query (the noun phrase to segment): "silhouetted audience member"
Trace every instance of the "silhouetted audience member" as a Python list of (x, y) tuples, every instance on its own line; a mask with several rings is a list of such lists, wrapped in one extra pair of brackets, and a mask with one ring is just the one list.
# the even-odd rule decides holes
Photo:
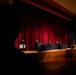
[(41, 71), (40, 73), (41, 69), (40, 71), (40, 66), (38, 62), (39, 61), (37, 61), (32, 57), (26, 54), (25, 54), (14, 47), (14, 42), (17, 37), (21, 27), (21, 24), (20, 15), (16, 7), (12, 5), (8, 4), (3, 4), (5, 5), (1, 5), (0, 8), (0, 53), (1, 57), (0, 62), (0, 67), (2, 74), (11, 75), (11, 74), (13, 75), (17, 74), (15, 75), (40, 75)]

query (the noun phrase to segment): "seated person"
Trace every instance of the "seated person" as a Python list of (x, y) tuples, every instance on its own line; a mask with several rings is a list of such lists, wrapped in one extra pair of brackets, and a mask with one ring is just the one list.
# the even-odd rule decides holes
[(59, 49), (62, 49), (62, 42), (59, 42)]
[(59, 42), (57, 40), (56, 43), (57, 49), (59, 49)]
[(41, 48), (40, 50), (43, 51), (45, 50), (45, 44), (41, 43), (40, 42)]
[(59, 43), (57, 40), (56, 42), (57, 46)]
[(40, 44), (38, 40), (37, 39), (34, 45), (34, 48), (37, 50), (39, 50), (41, 45)]
[(62, 49), (62, 42), (58, 42), (57, 40), (56, 44), (58, 49)]
[(49, 41), (45, 44), (46, 48), (47, 49), (51, 49), (51, 42)]

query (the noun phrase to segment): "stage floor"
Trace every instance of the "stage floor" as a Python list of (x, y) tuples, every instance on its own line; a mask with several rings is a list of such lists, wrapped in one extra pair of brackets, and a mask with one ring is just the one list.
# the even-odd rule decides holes
[(72, 62), (67, 64), (64, 68), (60, 69), (51, 70), (47, 71), (43, 71), (42, 74), (43, 75), (76, 75), (76, 61), (74, 61)]
[(36, 60), (37, 59), (41, 66), (42, 71), (42, 75), (76, 75), (76, 48), (72, 49), (70, 48), (66, 48), (68, 49), (60, 49), (48, 50), (40, 52), (36, 51), (25, 51), (23, 52), (27, 55), (33, 56)]

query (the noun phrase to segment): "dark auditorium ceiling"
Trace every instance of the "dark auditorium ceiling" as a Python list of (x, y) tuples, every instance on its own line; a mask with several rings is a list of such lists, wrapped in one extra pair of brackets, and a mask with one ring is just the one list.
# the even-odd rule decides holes
[(74, 18), (76, 15), (76, 0), (22, 0), (22, 1), (34, 6), (46, 11), (54, 14), (67, 20), (71, 21), (73, 16)]

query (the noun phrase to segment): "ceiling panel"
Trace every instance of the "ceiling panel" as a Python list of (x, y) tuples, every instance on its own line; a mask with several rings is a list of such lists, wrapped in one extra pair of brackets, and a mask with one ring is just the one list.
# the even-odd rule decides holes
[[(74, 7), (76, 4), (75, 3), (76, 3), (76, 1), (75, 0), (74, 1), (73, 0), (21, 0), (29, 4), (30, 4), (43, 10), (47, 11), (48, 12), (55, 14), (56, 15), (65, 19), (71, 21), (72, 17), (76, 16), (76, 8)], [(75, 4), (73, 5), (73, 3)], [(70, 2), (69, 1), (70, 1)], [(73, 2), (72, 2), (73, 1)], [(72, 4), (71, 3), (72, 3)], [(69, 7), (69, 8), (68, 8)]]
[(76, 0), (52, 0), (59, 4), (73, 13), (76, 14)]

